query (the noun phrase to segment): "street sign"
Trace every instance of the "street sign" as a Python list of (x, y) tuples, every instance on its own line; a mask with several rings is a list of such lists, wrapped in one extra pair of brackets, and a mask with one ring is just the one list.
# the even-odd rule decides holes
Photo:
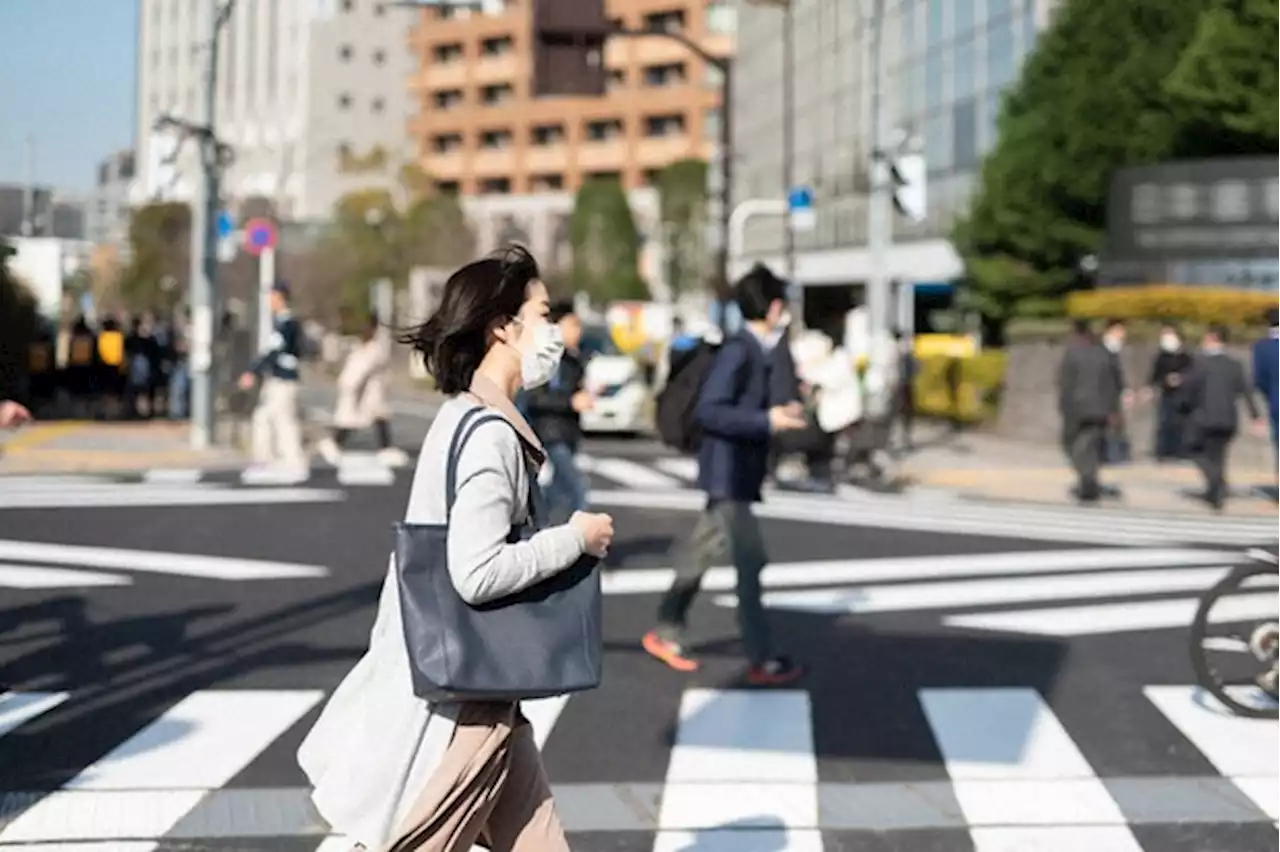
[(216, 224), (217, 235), (221, 238), (226, 238), (235, 230), (235, 220), (228, 211), (223, 210), (218, 213)]
[(813, 199), (812, 192), (807, 186), (793, 187), (788, 193), (788, 202), (790, 225), (793, 231), (812, 231), (816, 226), (816, 213), (813, 207)]
[(276, 246), (278, 235), (274, 223), (264, 218), (254, 218), (245, 223), (243, 230), (244, 236), (244, 249), (251, 254), (257, 255), (268, 249), (272, 249)]

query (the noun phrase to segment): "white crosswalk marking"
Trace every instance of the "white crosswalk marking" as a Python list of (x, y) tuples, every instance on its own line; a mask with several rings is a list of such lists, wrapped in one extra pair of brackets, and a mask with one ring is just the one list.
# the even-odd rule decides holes
[(343, 454), (337, 470), (337, 479), (340, 484), (350, 486), (384, 486), (393, 484), (395, 480), (395, 472), (379, 460), (374, 454), (368, 453), (347, 452)]
[(967, 822), (973, 827), (971, 835), (977, 852), (1029, 849), (1072, 850), (1088, 849), (1097, 852), (1142, 852), (1119, 807), (1049, 707), (1035, 690), (1026, 688), (921, 689), (919, 697)]
[(620, 458), (599, 458), (585, 454), (579, 454), (577, 460), (580, 470), (586, 473), (593, 474), (625, 487), (655, 490), (667, 490), (681, 488), (682, 484), (679, 480), (664, 474), (644, 464)]
[(681, 480), (692, 482), (697, 479), (698, 471), (698, 463), (696, 459), (684, 457), (661, 457), (656, 462), (657, 468), (664, 473)]
[[(280, 579), (300, 579), (327, 576), (328, 570), (322, 566), (225, 557), (9, 540), (0, 540), (0, 560), (25, 560), (63, 565), (85, 566), (131, 572), (162, 574), (229, 581)], [(0, 587), (4, 586), (4, 575), (0, 573)], [(90, 581), (84, 585), (104, 584)], [(37, 569), (46, 572), (50, 569)]]
[(130, 577), (97, 572), (24, 564), (14, 564), (0, 563), (0, 588), (33, 589), (78, 588), (117, 586), (128, 586), (131, 582)]
[(817, 772), (808, 695), (804, 691), (686, 690), (680, 707), (675, 742), (671, 752), (659, 818), (659, 831), (653, 852), (673, 852), (684, 849), (789, 850), (793, 852), (821, 852), (822, 844), (818, 831)]
[[(1070, 636), (1163, 629), (1184, 628), (1192, 622), (1199, 604), (1199, 598), (1180, 598), (1167, 600), (1127, 601), (1123, 603), (1024, 609), (1016, 611), (951, 615), (943, 617), (943, 623), (956, 627), (1056, 636)], [(1277, 612), (1276, 594), (1240, 595), (1219, 601), (1210, 613), (1210, 623), (1274, 618)]]
[(0, 694), (0, 737), (57, 706), (68, 698), (69, 694), (65, 692), (46, 693), (38, 692), (23, 693), (5, 692)]
[(211, 791), (221, 788), (324, 697), (320, 690), (210, 690), (194, 692), (100, 759), (83, 770), (60, 789), (19, 814), (0, 833), (0, 844), (17, 842), (156, 839), (164, 836)]
[(166, 483), (173, 484), (191, 484), (199, 482), (203, 478), (204, 472), (199, 469), (177, 469), (168, 468), (164, 469), (153, 469), (145, 471), (142, 478), (144, 482), (156, 484)]
[(1174, 686), (1152, 686), (1144, 690), (1148, 699), (1223, 775), (1229, 778), (1255, 803), (1274, 819), (1280, 817), (1280, 734), (1274, 720), (1241, 718), (1230, 714), (1211, 697), (1192, 687)]

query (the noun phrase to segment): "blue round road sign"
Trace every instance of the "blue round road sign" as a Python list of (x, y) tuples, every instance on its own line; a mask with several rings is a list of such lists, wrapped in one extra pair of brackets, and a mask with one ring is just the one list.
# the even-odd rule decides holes
[(245, 249), (253, 254), (258, 254), (267, 249), (275, 247), (277, 240), (277, 230), (273, 222), (264, 218), (255, 218), (246, 222), (243, 230), (245, 237)]

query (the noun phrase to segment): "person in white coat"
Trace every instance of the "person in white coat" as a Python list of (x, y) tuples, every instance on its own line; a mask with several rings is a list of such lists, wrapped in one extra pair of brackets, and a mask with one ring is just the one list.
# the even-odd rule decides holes
[(390, 367), (391, 342), (389, 333), (381, 327), (376, 316), (370, 316), (362, 332), (361, 342), (349, 353), (337, 382), (338, 394), (332, 435), (321, 442), (317, 448), (324, 459), (337, 467), (340, 463), (343, 449), (352, 432), (372, 427), (376, 437), (379, 461), (390, 467), (400, 467), (408, 461), (404, 452), (392, 444), (386, 377)]
[[(298, 751), (298, 762), (313, 785), (312, 799), (321, 816), (356, 848), (394, 852), (468, 852), (479, 841), (495, 852), (569, 852), (532, 731), (517, 702), (431, 703), (414, 696), (393, 558), (383, 585), (368, 650), (335, 691)], [(517, 392), (546, 383), (558, 366), (562, 343), (547, 319), (548, 297), (533, 258), (521, 248), (511, 251), (468, 264), (447, 279), (437, 313), (406, 338), (422, 355), (440, 390), (453, 397), (442, 405), (422, 445), (405, 518), (409, 523), (444, 525), (453, 517), (447, 536), (448, 571), (462, 599), (476, 606), (514, 594), (574, 565), (584, 553), (603, 558), (612, 540), (613, 522), (607, 515), (576, 512), (566, 524), (541, 529), (525, 541), (509, 541), (509, 531), (526, 521), (530, 483), (546, 456), (537, 438), (513, 405)], [(450, 444), (462, 417), (480, 405), (507, 420), (483, 423), (471, 433), (458, 458), (456, 498), (451, 513), (446, 509), (445, 483)]]

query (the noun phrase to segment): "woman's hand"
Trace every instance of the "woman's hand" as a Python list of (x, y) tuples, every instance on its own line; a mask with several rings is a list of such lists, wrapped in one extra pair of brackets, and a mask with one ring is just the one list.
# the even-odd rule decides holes
[(594, 557), (601, 558), (606, 556), (614, 535), (613, 522), (610, 515), (599, 513), (592, 513), (576, 511), (569, 520), (569, 524), (583, 536), (585, 553)]

